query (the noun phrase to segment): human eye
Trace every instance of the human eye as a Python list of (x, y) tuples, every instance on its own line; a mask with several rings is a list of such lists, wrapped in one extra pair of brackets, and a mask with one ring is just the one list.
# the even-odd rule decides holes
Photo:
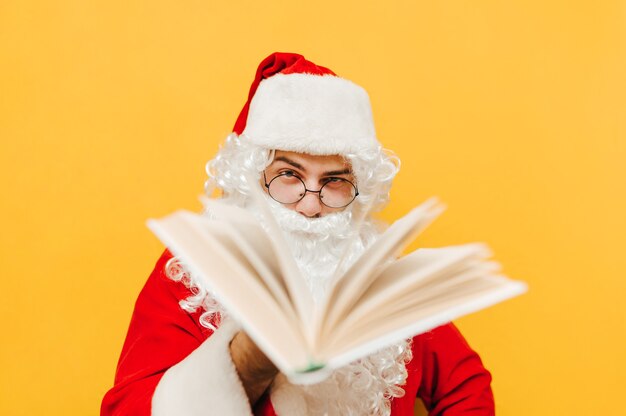
[(281, 183), (288, 184), (296, 184), (302, 181), (299, 174), (293, 170), (289, 169), (284, 169), (277, 172), (278, 173), (277, 177), (280, 178)]
[(332, 188), (341, 187), (348, 183), (347, 182), (344, 178), (334, 177), (329, 177), (324, 180), (323, 185), (327, 187)]
[(288, 169), (283, 170), (279, 171), (279, 175), (281, 176), (290, 177), (296, 177), (298, 176), (295, 171)]

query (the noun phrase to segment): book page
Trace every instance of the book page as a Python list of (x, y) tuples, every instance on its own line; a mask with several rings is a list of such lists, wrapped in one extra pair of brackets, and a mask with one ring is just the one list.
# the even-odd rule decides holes
[(412, 305), (426, 302), (442, 294), (453, 292), (461, 284), (473, 279), (479, 279), (499, 272), (500, 267), (498, 263), (486, 260), (490, 253), (486, 246), (479, 244), (468, 244), (466, 245), (433, 249), (422, 249), (412, 253), (395, 262), (384, 270), (373, 284), (336, 328), (332, 335), (332, 339), (350, 338), (350, 333), (360, 327), (372, 325), (372, 320), (376, 320), (379, 315), (391, 315)]
[(317, 338), (320, 342), (331, 333), (337, 322), (345, 317), (350, 309), (374, 281), (387, 262), (394, 258), (429, 224), (443, 211), (443, 207), (436, 199), (432, 198), (411, 211), (406, 215), (392, 224), (361, 256), (335, 284), (330, 290), (322, 311), (316, 323)]
[(229, 239), (228, 222), (210, 221), (190, 212), (180, 211), (159, 220), (148, 220), (148, 226), (170, 250), (184, 262), (194, 274), (202, 276), (224, 306), (242, 325), (246, 331), (266, 354), (282, 371), (293, 372), (295, 368), (303, 368), (309, 366), (310, 358), (301, 330), (294, 318), (284, 314), (280, 306), (246, 258), (244, 254), (236, 250), (236, 245)]
[(290, 297), (279, 265), (279, 261), (267, 234), (258, 221), (249, 211), (238, 207), (226, 204), (219, 200), (201, 198), (203, 203), (209, 215), (219, 221), (225, 221), (229, 223), (229, 237), (236, 246), (236, 250), (240, 250), (255, 269), (279, 304), (286, 316), (297, 318), (293, 301)]
[(460, 284), (454, 290), (443, 293), (428, 300), (413, 304), (406, 302), (402, 308), (390, 314), (381, 314), (367, 324), (336, 340), (319, 354), (327, 361), (329, 366), (337, 368), (392, 344), (425, 332), (465, 315), (490, 306), (525, 292), (527, 287), (524, 283), (511, 280), (503, 276), (484, 276), (478, 279), (473, 279)]
[(429, 248), (419, 249), (395, 261), (382, 270), (373, 283), (360, 298), (348, 314), (353, 317), (358, 311), (384, 307), (389, 301), (412, 291), (418, 296), (427, 296), (429, 287), (441, 287), (446, 285), (458, 275), (473, 270), (484, 274), (497, 272), (501, 269), (499, 264), (488, 260), (491, 254), (487, 246), (473, 243), (463, 245), (438, 248)]

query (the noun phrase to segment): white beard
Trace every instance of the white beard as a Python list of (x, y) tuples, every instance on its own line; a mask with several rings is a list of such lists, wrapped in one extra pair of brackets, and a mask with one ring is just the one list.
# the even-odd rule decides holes
[(359, 237), (359, 231), (354, 227), (351, 211), (328, 214), (320, 218), (307, 218), (295, 211), (286, 208), (280, 204), (268, 198), (271, 211), (282, 230), (297, 264), (307, 283), (315, 302), (319, 303), (326, 295), (333, 277), (337, 275), (337, 268), (341, 267), (340, 272), (344, 272), (362, 254), (366, 247), (366, 239)]

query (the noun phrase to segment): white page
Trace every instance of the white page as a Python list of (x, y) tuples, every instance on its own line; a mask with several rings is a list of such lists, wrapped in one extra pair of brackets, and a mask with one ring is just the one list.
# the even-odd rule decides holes
[(372, 283), (386, 262), (398, 255), (403, 248), (415, 239), (418, 234), (443, 211), (443, 207), (435, 198), (431, 198), (391, 225), (363, 254), (359, 259), (330, 290), (325, 306), (325, 313), (320, 316), (318, 332), (318, 339), (324, 339), (332, 330), (334, 325), (347, 314), (347, 312)]
[[(298, 319), (292, 300), (289, 295), (279, 264), (278, 255), (273, 251), (274, 247), (265, 231), (261, 226), (258, 220), (247, 210), (226, 204), (222, 201), (203, 198), (202, 202), (212, 216), (221, 221), (227, 221), (230, 225), (229, 229), (231, 232), (230, 236), (237, 245), (240, 250), (244, 252), (247, 259), (253, 266), (283, 309), (285, 315), (293, 319)], [(301, 321), (297, 325), (302, 326)]]
[(515, 281), (499, 276), (491, 276), (481, 280), (481, 287), (476, 287), (461, 294), (450, 295), (435, 302), (399, 312), (390, 319), (382, 319), (379, 326), (375, 326), (366, 334), (360, 337), (343, 341), (340, 348), (324, 350), (319, 356), (326, 360), (330, 368), (338, 368), (356, 360), (371, 354), (385, 347), (403, 340), (428, 331), (462, 316), (469, 314), (488, 307), (525, 292), (528, 288), (523, 282)]
[(387, 316), (393, 316), (417, 305), (423, 305), (429, 302), (459, 291), (463, 291), (465, 286), (489, 276), (494, 276), (499, 269), (499, 265), (494, 262), (469, 262), (462, 265), (456, 265), (451, 269), (439, 272), (439, 278), (433, 280), (428, 278), (417, 282), (412, 286), (407, 286), (409, 279), (402, 283), (389, 288), (389, 293), (384, 297), (375, 294), (354, 309), (337, 327), (327, 344), (331, 345), (338, 340), (351, 338), (360, 331), (367, 331), (369, 327), (375, 326), (379, 324), (380, 317)]
[[(213, 234), (202, 231), (203, 226), (198, 224), (198, 216), (188, 212), (180, 211), (159, 220), (148, 220), (148, 226), (164, 244), (190, 268), (192, 272), (204, 278), (219, 300), (226, 308), (242, 325), (246, 331), (266, 354), (282, 371), (291, 372), (295, 369), (307, 367), (310, 358), (299, 327), (294, 327), (292, 320), (283, 315), (279, 306), (264, 286), (257, 276), (253, 276)], [(228, 226), (228, 223), (215, 223), (210, 226)]]
[(487, 246), (483, 244), (472, 243), (463, 245), (432, 249), (420, 249), (405, 256), (387, 266), (380, 274), (355, 305), (350, 315), (360, 308), (369, 308), (367, 304), (372, 304), (372, 308), (378, 307), (391, 299), (397, 301), (399, 296), (419, 291), (414, 295), (423, 296), (428, 288), (444, 285), (457, 274), (464, 273), (469, 270), (481, 270), (485, 276), (489, 272), (494, 273), (500, 270), (500, 264), (488, 260), (491, 254)]
[(367, 323), (362, 323), (360, 327), (355, 329), (347, 336), (328, 346), (335, 352), (357, 347), (367, 343), (376, 338), (384, 338), (389, 334), (395, 333), (396, 329), (406, 325), (411, 325), (424, 319), (428, 320), (440, 312), (451, 311), (474, 299), (479, 298), (506, 287), (512, 287), (519, 283), (501, 276), (483, 276), (479, 278), (468, 280), (457, 285), (456, 290), (444, 291), (430, 298), (422, 299), (417, 302), (410, 302), (406, 299), (402, 302), (404, 306), (395, 310), (391, 313), (374, 317)]

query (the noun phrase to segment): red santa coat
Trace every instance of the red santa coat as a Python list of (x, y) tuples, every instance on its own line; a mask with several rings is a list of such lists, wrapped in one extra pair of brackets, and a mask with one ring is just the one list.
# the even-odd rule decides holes
[[(114, 386), (105, 394), (101, 408), (101, 416), (140, 416), (174, 414), (184, 416), (207, 414), (274, 416), (282, 409), (295, 409), (266, 394), (253, 409), (250, 408), (228, 352), (228, 343), (238, 328), (224, 324), (215, 333), (199, 324), (200, 311), (189, 313), (180, 308), (179, 301), (188, 297), (191, 293), (182, 283), (173, 281), (165, 275), (165, 265), (172, 255), (167, 250), (159, 260), (138, 298), (117, 368)], [(494, 414), (494, 403), (490, 385), (491, 377), (478, 356), (468, 345), (460, 333), (451, 323), (414, 338), (412, 344), (413, 359), (407, 364), (407, 382), (403, 387), (406, 393), (403, 398), (394, 398), (391, 403), (393, 416), (412, 416), (416, 396), (421, 399), (431, 415), (466, 415), (485, 416)]]

